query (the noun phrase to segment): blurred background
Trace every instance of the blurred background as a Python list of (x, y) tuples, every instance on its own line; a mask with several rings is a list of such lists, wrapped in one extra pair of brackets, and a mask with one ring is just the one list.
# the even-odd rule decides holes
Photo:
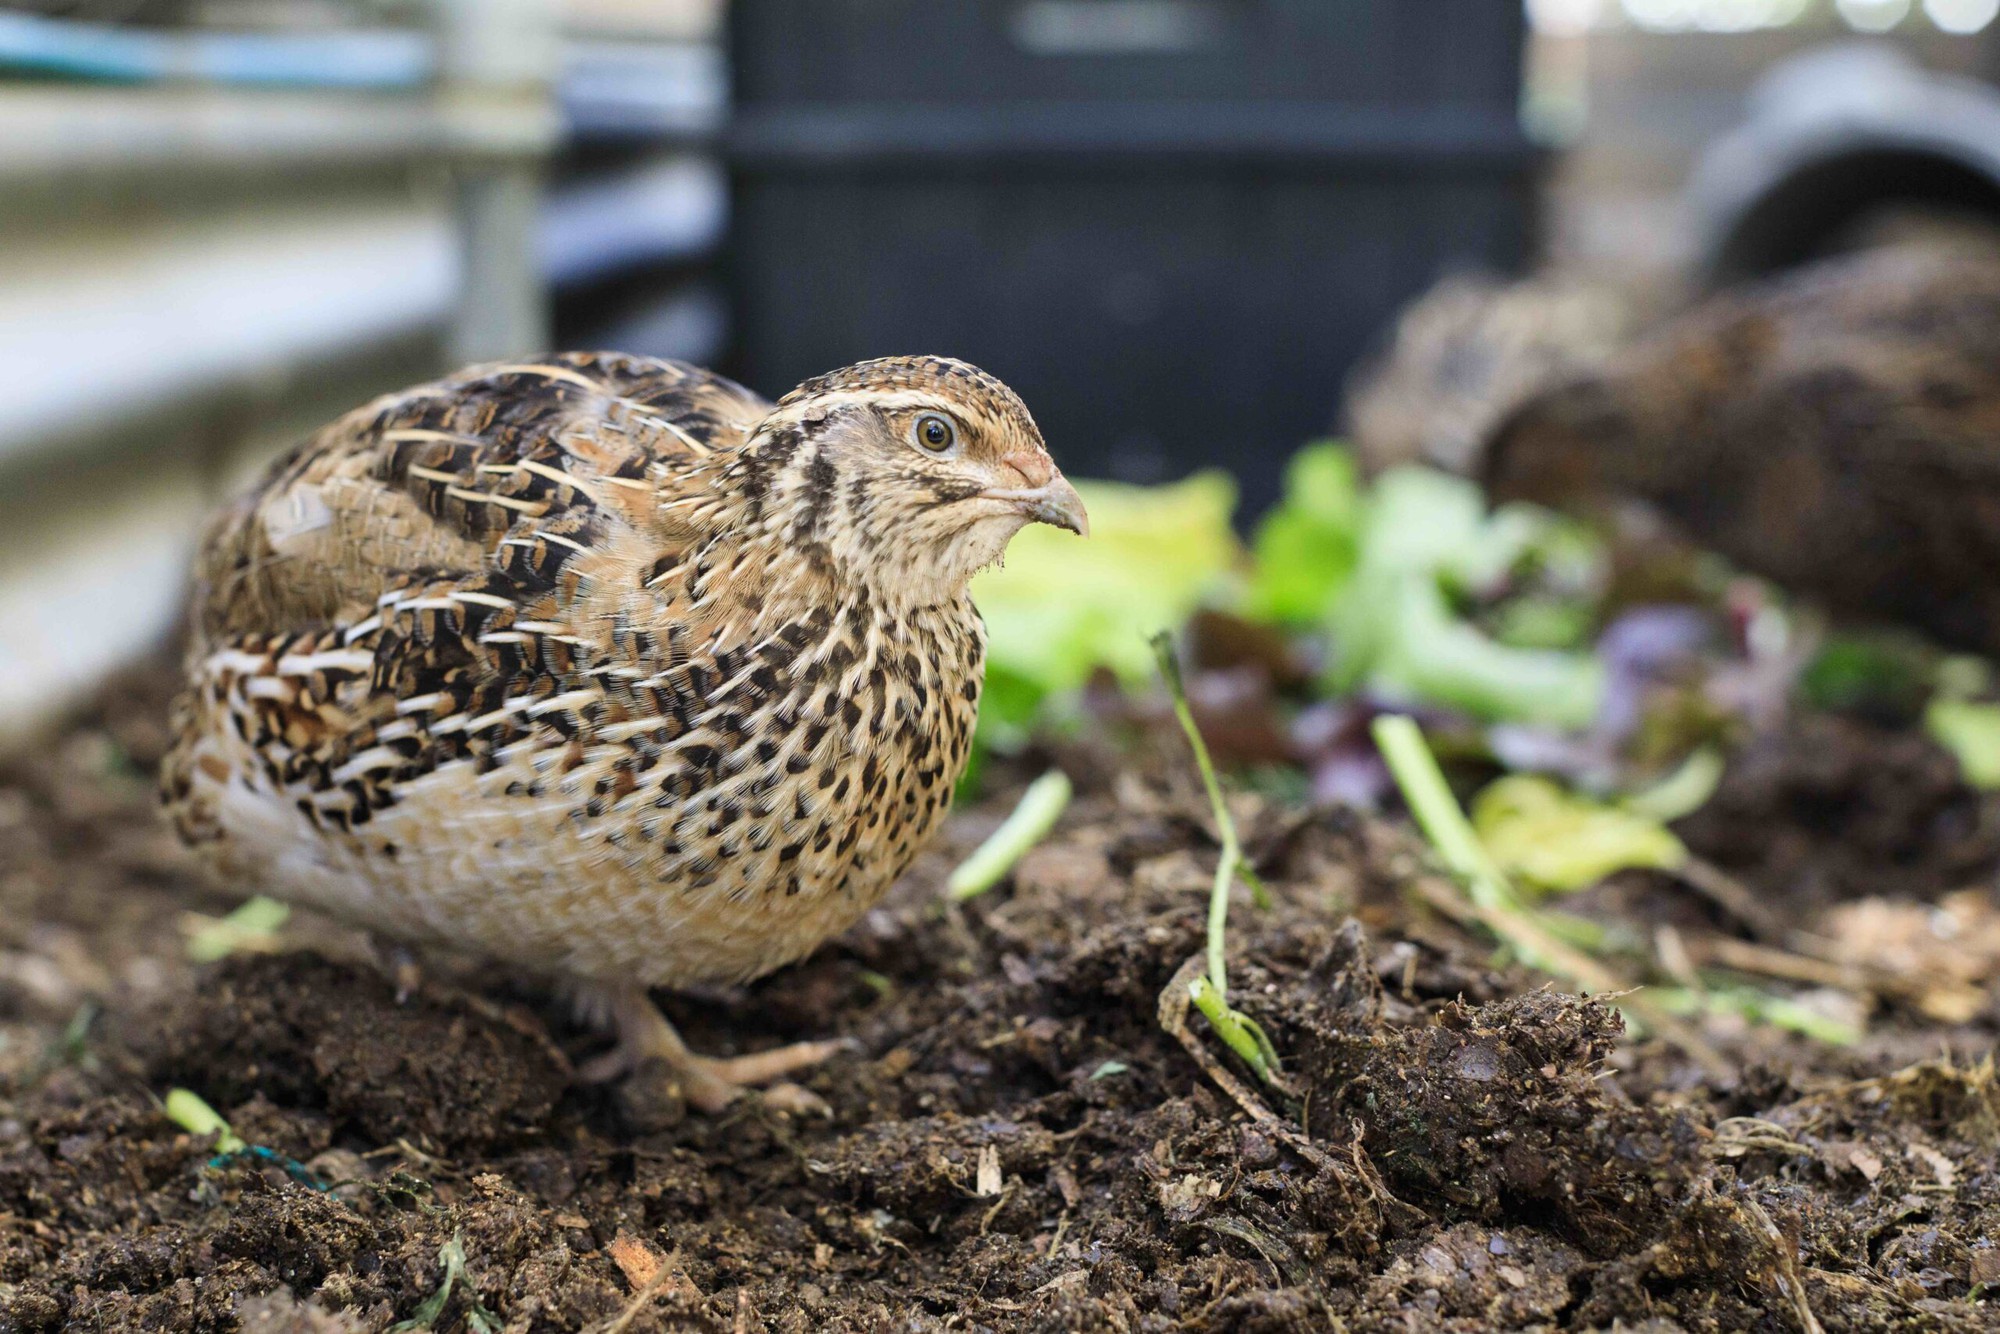
[[(1152, 484), (1218, 465), (1234, 476), (1239, 528), (1272, 504), (1295, 448), (1338, 427), (1376, 432), (1388, 452), (1452, 462), (1435, 422), (1399, 444), (1394, 396), (1350, 401), (1356, 369), (1381, 362), (1400, 311), (1440, 282), (1533, 276), (1551, 293), (1524, 334), (1613, 341), (1635, 316), (1908, 228), (1982, 229), (2000, 218), (2000, 0), (1343, 0), (216, 0), (47, 0), (0, 10), (0, 732), (33, 724), (169, 632), (199, 517), (252, 469), (340, 410), (457, 364), (553, 347), (612, 347), (715, 365), (774, 397), (804, 376), (866, 356), (931, 350), (975, 360), (1021, 389), (1071, 474)], [(1478, 361), (1439, 368), (1430, 387), (1475, 385), (1466, 412), (1488, 412), (1493, 368)]]

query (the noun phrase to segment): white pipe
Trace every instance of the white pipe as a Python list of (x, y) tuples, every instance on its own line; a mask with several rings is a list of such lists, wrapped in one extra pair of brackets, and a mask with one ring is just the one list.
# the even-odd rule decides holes
[(0, 184), (44, 188), (71, 177), (190, 170), (301, 169), (305, 167), (458, 156), (489, 158), (540, 157), (560, 132), (553, 107), (545, 97), (491, 98), (473, 115), (423, 96), (361, 98), (348, 96), (163, 87), (131, 88), (20, 85), (0, 88)]

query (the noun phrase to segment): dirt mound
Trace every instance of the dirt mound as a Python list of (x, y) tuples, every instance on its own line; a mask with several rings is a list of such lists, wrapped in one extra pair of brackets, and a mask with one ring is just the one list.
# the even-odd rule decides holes
[(487, 1149), (521, 1139), (545, 1126), (571, 1072), (531, 1016), (510, 1016), (469, 996), (441, 999), (434, 990), (418, 990), (400, 1004), (386, 977), (308, 956), (260, 956), (227, 961), (211, 971), (182, 1007), (143, 1019), (134, 1038), (153, 1086), (188, 1085), (232, 1106), (261, 1095), (283, 1106), (322, 1111), (336, 1132), (382, 1144), (400, 1140), (450, 1151)]

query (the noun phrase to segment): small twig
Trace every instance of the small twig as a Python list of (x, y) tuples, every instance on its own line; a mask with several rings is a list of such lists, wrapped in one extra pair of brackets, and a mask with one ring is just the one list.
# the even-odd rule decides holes
[(1740, 1198), (1741, 1206), (1750, 1217), (1762, 1239), (1770, 1247), (1775, 1285), (1787, 1301), (1802, 1334), (1824, 1334), (1824, 1327), (1813, 1312), (1799, 1266), (1796, 1248), (1777, 1226), (1756, 1199), (1746, 1194)]
[(1222, 1235), (1232, 1237), (1247, 1244), (1271, 1267), (1278, 1283), (1316, 1291), (1317, 1287), (1312, 1270), (1302, 1262), (1296, 1252), (1279, 1237), (1258, 1227), (1246, 1219), (1225, 1215), (1202, 1220), (1201, 1226)]
[(1977, 1010), (1985, 992), (1973, 983), (1945, 975), (1909, 976), (1888, 968), (1827, 957), (1831, 947), (1801, 933), (1793, 936), (1797, 951), (1716, 935), (1703, 938), (1696, 944), (1706, 963), (1764, 977), (1894, 999), (1931, 1013), (1942, 1003), (1952, 1012)]
[(1018, 1186), (1018, 1179), (1007, 1182), (993, 1205), (983, 1215), (978, 1235), (984, 1236), (1005, 1206), (1012, 1200)]
[(1861, 992), (1884, 990), (1885, 979), (1871, 976), (1864, 969), (1722, 935), (1697, 938), (1694, 948), (1708, 963), (1742, 972), (1790, 982)]
[(984, 842), (953, 871), (947, 882), (947, 895), (954, 902), (964, 902), (986, 892), (999, 882), (1029, 850), (1046, 837), (1068, 804), (1074, 791), (1070, 778), (1060, 770), (1051, 770), (1031, 783), (1010, 815)]
[(589, 1334), (623, 1334), (646, 1306), (672, 1278), (672, 1258), (660, 1264), (653, 1274), (633, 1295), (626, 1306), (614, 1317), (593, 1329)]
[(1766, 1119), (1746, 1116), (1726, 1118), (1715, 1126), (1713, 1138), (1704, 1150), (1713, 1157), (1741, 1157), (1754, 1152), (1768, 1152), (1803, 1158), (1815, 1157), (1814, 1151), (1798, 1141), (1784, 1128)]
[(1690, 856), (1671, 873), (1683, 883), (1700, 893), (1767, 942), (1783, 939), (1785, 928), (1775, 915), (1757, 901), (1753, 890), (1720, 868), (1698, 857)]

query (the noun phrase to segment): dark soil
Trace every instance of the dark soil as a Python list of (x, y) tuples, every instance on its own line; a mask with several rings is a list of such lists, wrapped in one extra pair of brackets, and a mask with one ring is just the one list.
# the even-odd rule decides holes
[[(1169, 751), (1141, 767), (1079, 762), (1080, 800), (1008, 883), (962, 909), (939, 905), (941, 875), (1007, 805), (970, 809), (881, 910), (810, 960), (744, 992), (667, 1000), (693, 1045), (715, 1053), (838, 1034), (854, 1048), (808, 1078), (832, 1119), (790, 1119), (751, 1100), (714, 1119), (686, 1113), (658, 1082), (579, 1089), (566, 1067), (602, 1044), (536, 982), (447, 962), (408, 998), (331, 927), (315, 953), (244, 955), (204, 968), (185, 961), (181, 914), (222, 911), (153, 818), (147, 771), (161, 749), (162, 676), (138, 677), (0, 783), (0, 1330), (379, 1331), (416, 1318), (437, 1330), (1801, 1330), (2000, 1328), (2000, 1091), (1989, 1055), (2000, 1020), (1987, 974), (1947, 1027), (1884, 983), (1859, 1046), (1832, 1048), (1749, 1024), (1707, 1026), (1730, 1076), (1626, 1032), (1616, 1011), (1496, 963), (1490, 945), (1422, 907), (1422, 850), (1397, 823), (1241, 800), (1240, 818), (1277, 902), (1233, 914), (1233, 996), (1272, 1036), (1296, 1095), (1233, 1099), (1159, 1025), (1160, 992), (1199, 946), (1214, 845), (1198, 793)], [(1815, 726), (1769, 741), (1689, 833), (1706, 854), (1751, 881), (1765, 915), (1791, 928), (1830, 932), (1857, 894), (1923, 917), (1950, 891), (1991, 882), (1993, 812), (1919, 744)], [(1737, 933), (1724, 909), (1656, 877), (1577, 900), (1631, 929)], [(256, 1149), (230, 1160), (164, 1118), (157, 1100), (177, 1084), (204, 1095)]]

